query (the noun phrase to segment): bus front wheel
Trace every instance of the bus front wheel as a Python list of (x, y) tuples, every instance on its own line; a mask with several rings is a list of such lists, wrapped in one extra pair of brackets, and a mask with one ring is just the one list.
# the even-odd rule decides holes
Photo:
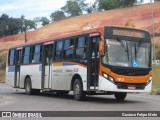
[(124, 100), (126, 98), (127, 94), (126, 92), (117, 92), (115, 93), (114, 94), (114, 95), (117, 101), (118, 100)]
[(83, 87), (82, 83), (80, 79), (77, 79), (75, 80), (73, 85), (75, 86), (73, 86), (74, 98), (75, 100), (80, 101), (84, 99), (85, 95), (84, 90), (83, 92)]

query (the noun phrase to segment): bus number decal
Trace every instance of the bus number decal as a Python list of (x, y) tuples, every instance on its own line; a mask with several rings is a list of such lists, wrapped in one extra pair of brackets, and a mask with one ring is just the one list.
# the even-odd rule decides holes
[(75, 67), (74, 72), (79, 72), (79, 70), (80, 69), (76, 68)]

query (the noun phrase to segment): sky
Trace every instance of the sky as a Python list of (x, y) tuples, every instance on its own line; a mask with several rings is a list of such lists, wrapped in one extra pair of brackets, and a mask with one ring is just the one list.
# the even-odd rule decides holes
[[(49, 17), (54, 11), (58, 10), (65, 5), (67, 0), (0, 0), (0, 16), (5, 13), (11, 17), (18, 18), (20, 18), (21, 15), (24, 15), (26, 19), (32, 19), (36, 17), (45, 17), (49, 18)], [(92, 3), (95, 1), (93, 0), (86, 0), (87, 3)], [(145, 3), (149, 2), (151, 0), (144, 0)]]

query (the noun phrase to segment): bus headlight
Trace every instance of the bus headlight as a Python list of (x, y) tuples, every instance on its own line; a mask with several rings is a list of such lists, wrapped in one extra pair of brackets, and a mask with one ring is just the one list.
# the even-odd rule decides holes
[(113, 83), (114, 83), (114, 78), (110, 76), (105, 73), (102, 74), (104, 78), (105, 78), (109, 81)]
[(104, 73), (103, 73), (103, 77), (107, 79), (110, 77), (106, 74)]
[(152, 81), (152, 77), (150, 77), (147, 81), (146, 86)]
[(113, 82), (114, 82), (114, 78), (110, 76), (109, 79), (110, 80)]

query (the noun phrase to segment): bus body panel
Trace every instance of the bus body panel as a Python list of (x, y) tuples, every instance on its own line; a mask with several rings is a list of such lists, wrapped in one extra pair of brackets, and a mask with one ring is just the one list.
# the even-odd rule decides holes
[(87, 90), (86, 80), (87, 78), (87, 70), (86, 68), (82, 66), (76, 65), (76, 63), (53, 63), (52, 76), (52, 89), (57, 90), (70, 90), (71, 88), (71, 84), (73, 76), (77, 74), (78, 75), (81, 77), (83, 84), (83, 89), (86, 90)]
[(21, 67), (21, 71), (24, 71), (22, 72), (21, 72), (20, 87), (23, 88), (24, 88), (25, 78), (28, 76), (26, 75), (30, 76), (32, 84), (32, 88), (35, 89), (41, 89), (41, 65), (39, 64), (35, 65), (22, 65)]
[(14, 72), (9, 71), (9, 67), (6, 67), (6, 82), (9, 86), (14, 87)]
[(45, 66), (45, 73), (44, 84), (44, 88), (48, 88), (51, 89), (52, 87), (52, 83), (51, 85), (52, 79), (52, 65), (49, 65)]

